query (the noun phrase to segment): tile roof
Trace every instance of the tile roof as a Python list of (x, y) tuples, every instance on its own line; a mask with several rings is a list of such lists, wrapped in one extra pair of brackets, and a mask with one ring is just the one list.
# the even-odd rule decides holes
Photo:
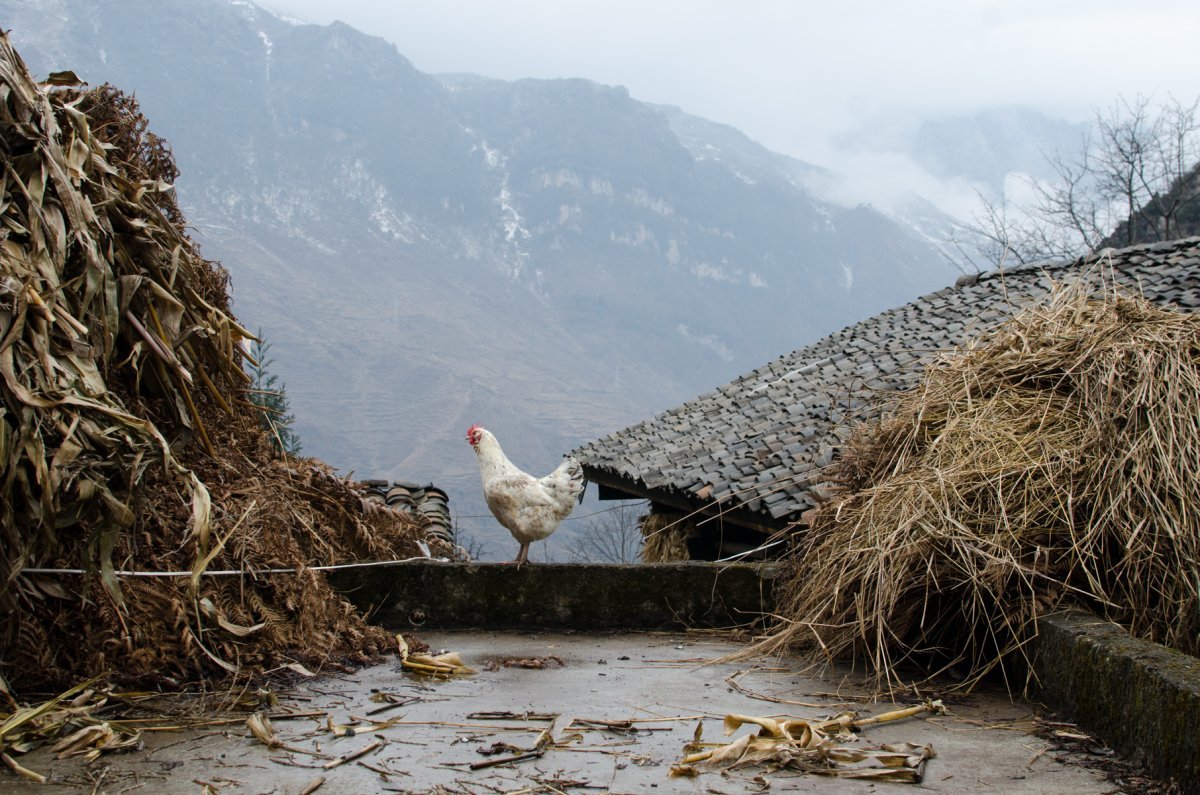
[(781, 527), (815, 503), (812, 489), (822, 481), (820, 471), (848, 435), (850, 426), (841, 420), (858, 416), (868, 391), (905, 389), (920, 377), (920, 364), (1013, 316), (1021, 307), (1046, 296), (1054, 285), (1081, 275), (1094, 281), (1110, 271), (1118, 283), (1140, 290), (1149, 300), (1200, 311), (1200, 237), (1103, 252), (1071, 262), (1045, 262), (1004, 271), (964, 276), (951, 286), (848, 327), (809, 346), (789, 353), (727, 384), (647, 420), (583, 446), (573, 452), (594, 482), (680, 507), (717, 502), (759, 527)]

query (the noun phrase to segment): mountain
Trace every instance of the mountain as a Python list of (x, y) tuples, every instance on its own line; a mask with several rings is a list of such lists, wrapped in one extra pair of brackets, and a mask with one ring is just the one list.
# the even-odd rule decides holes
[(844, 136), (839, 145), (849, 152), (893, 152), (908, 158), (932, 177), (944, 180), (960, 180), (979, 187), (990, 197), (1002, 197), (1007, 174), (1020, 173), (1038, 179), (1056, 178), (1049, 160), (1057, 155), (1072, 156), (1078, 152), (1090, 128), (1089, 123), (1074, 123), (1025, 107), (987, 108), (966, 114), (950, 114), (926, 118), (914, 123), (876, 123)]
[[(235, 310), (243, 323), (265, 331), (306, 452), (356, 475), (438, 482), (461, 516), (484, 515), (474, 457), (462, 436), (473, 421), (493, 429), (515, 463), (531, 471), (552, 470), (561, 452), (666, 408), (851, 322), (949, 283), (955, 274), (922, 236), (866, 206), (844, 207), (816, 199), (805, 184), (821, 170), (764, 149), (736, 130), (631, 98), (625, 89), (579, 79), (499, 81), (468, 75), (430, 76), (419, 71), (390, 44), (339, 23), (321, 27), (287, 21), (243, 0), (0, 0), (0, 18), (35, 75), (68, 67), (93, 84), (108, 81), (136, 95), (155, 132), (170, 141), (180, 169), (178, 196), (206, 256), (221, 260), (231, 273)], [(511, 541), (491, 521), (462, 519), (462, 525), (497, 543), (491, 555), (511, 554)]]

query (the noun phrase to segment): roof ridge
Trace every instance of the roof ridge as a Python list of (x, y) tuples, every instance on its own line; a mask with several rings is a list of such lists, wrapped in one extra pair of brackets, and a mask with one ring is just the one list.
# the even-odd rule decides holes
[(1156, 241), (1140, 243), (1125, 247), (1106, 247), (1079, 256), (1073, 259), (1046, 259), (1017, 264), (1008, 268), (1002, 265), (994, 270), (969, 273), (959, 277), (953, 287), (968, 286), (979, 282), (1001, 278), (1007, 275), (1034, 272), (1050, 272), (1082, 267), (1091, 264), (1096, 264), (1119, 253), (1125, 255), (1136, 251), (1155, 252), (1173, 251), (1194, 246), (1200, 244), (1200, 235), (1163, 241)]

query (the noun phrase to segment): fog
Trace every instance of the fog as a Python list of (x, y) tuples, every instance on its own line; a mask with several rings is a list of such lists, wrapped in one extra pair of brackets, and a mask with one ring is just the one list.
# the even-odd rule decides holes
[[(1192, 35), (1200, 28), (1200, 4), (1170, 0), (1148, 0), (1137, 4), (1112, 0), (916, 0), (902, 4), (876, 0), (816, 4), (778, 0), (741, 4), (704, 0), (574, 2), (458, 0), (267, 0), (268, 8), (303, 21), (326, 24), (337, 19), (390, 41), (421, 70), (432, 73), (469, 72), (502, 79), (576, 77), (627, 87), (636, 99), (679, 106), (687, 112), (732, 125), (773, 150), (847, 173), (847, 180), (830, 196), (845, 201), (885, 204), (905, 186), (918, 186), (942, 209), (961, 213), (974, 199), (971, 185), (933, 176), (902, 151), (902, 135), (926, 120), (1003, 107), (1029, 108), (1054, 119), (1080, 123), (1121, 96), (1195, 97), (1200, 56)], [(846, 147), (847, 138), (871, 137), (871, 148)]]

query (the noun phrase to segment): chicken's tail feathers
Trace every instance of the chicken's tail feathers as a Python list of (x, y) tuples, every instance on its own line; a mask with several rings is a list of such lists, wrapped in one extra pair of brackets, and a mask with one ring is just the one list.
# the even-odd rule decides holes
[(560, 465), (560, 470), (565, 471), (569, 478), (573, 489), (577, 489), (577, 502), (582, 505), (588, 483), (588, 480), (579, 461), (569, 454), (564, 456), (564, 460)]

